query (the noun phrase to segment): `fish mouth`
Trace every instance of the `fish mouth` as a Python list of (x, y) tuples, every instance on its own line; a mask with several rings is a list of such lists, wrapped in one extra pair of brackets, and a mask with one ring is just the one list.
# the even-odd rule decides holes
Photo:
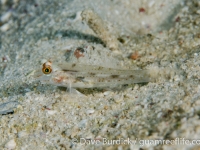
[(43, 75), (44, 75), (41, 70), (37, 69), (39, 70), (35, 70), (33, 76), (33, 77), (37, 79), (38, 78), (39, 78)]

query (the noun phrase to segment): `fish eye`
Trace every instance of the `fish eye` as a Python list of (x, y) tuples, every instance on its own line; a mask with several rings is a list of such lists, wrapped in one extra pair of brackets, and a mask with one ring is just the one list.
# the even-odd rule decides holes
[(49, 67), (44, 67), (42, 70), (44, 74), (50, 74), (52, 71), (53, 70)]

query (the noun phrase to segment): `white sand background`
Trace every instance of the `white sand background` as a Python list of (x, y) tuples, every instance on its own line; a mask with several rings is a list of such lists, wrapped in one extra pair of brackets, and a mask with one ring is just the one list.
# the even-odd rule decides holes
[[(200, 139), (200, 87), (199, 83), (200, 75), (200, 30), (200, 2), (196, 0), (187, 1), (177, 0), (88, 0), (50, 0), (46, 1), (6, 0), (1, 0), (1, 17), (0, 26), (1, 30), (0, 57), (0, 109), (0, 149), (33, 150), (97, 149), (116, 150), (156, 149), (171, 150), (195, 150), (199, 149), (200, 140), (195, 144), (182, 143), (178, 145), (177, 141), (183, 142), (183, 138), (190, 140)], [(155, 68), (164, 69), (170, 67), (181, 71), (177, 74), (164, 79), (160, 78), (155, 82), (150, 82), (146, 84), (134, 84), (119, 90), (113, 90), (107, 89), (90, 91), (83, 96), (68, 93), (65, 88), (59, 88), (53, 85), (43, 85), (33, 78), (34, 71), (41, 68), (40, 63), (41, 59), (48, 59), (54, 62), (63, 62), (68, 61), (114, 67), (120, 66), (125, 68), (130, 67), (137, 69), (148, 69)], [(113, 32), (121, 41), (119, 50), (122, 56), (116, 56), (110, 50), (102, 45), (101, 40), (81, 19), (80, 12), (87, 8), (91, 8), (106, 22), (114, 26)], [(82, 47), (87, 53), (78, 59), (72, 53), (78, 47)], [(154, 144), (156, 140), (176, 140), (175, 144)], [(128, 57), (131, 53), (139, 55), (134, 60)], [(151, 140), (152, 143), (144, 143), (144, 140)], [(7, 113), (14, 109), (14, 113)], [(132, 139), (132, 143), (125, 142)]]

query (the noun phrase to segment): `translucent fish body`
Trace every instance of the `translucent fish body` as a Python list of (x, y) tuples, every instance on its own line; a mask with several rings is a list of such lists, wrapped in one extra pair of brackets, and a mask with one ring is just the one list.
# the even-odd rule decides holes
[(79, 88), (97, 88), (112, 87), (116, 87), (120, 85), (128, 84), (139, 83), (149, 82), (153, 80), (150, 75), (148, 70), (126, 70), (114, 68), (109, 68), (100, 66), (70, 63), (66, 63), (54, 64), (50, 61), (48, 61), (43, 64), (43, 66), (40, 70), (35, 73), (35, 77), (40, 80), (43, 84), (52, 84), (58, 86), (66, 87)]

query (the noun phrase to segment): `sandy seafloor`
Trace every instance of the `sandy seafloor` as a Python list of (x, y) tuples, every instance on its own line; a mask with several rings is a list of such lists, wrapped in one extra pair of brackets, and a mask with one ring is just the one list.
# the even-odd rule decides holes
[[(49, 0), (45, 1), (7, 0), (1, 0), (1, 19), (0, 26), (1, 30), (0, 65), (0, 114), (0, 149), (33, 150), (78, 149), (135, 150), (157, 149), (170, 150), (200, 150), (200, 141), (195, 144), (183, 143), (164, 144), (144, 143), (144, 140), (181, 140), (200, 140), (200, 86), (199, 82), (200, 76), (200, 1), (196, 0), (113, 0)], [(173, 68), (180, 71), (176, 74), (171, 74), (169, 78), (159, 77), (157, 81), (144, 84), (133, 84), (117, 90), (110, 89), (82, 90), (85, 95), (79, 95), (67, 92), (65, 88), (60, 88), (53, 85), (43, 85), (32, 77), (36, 69), (40, 69), (40, 62), (43, 58), (56, 62), (75, 62), (83, 64), (96, 64), (105, 66), (126, 68), (130, 66), (134, 69), (149, 69), (156, 68), (160, 69)], [(87, 8), (92, 8), (106, 22), (114, 26), (113, 34), (119, 39), (118, 57), (101, 43), (101, 39), (81, 20), (80, 13)], [(85, 50), (84, 57), (75, 58), (74, 51), (77, 47), (81, 47)], [(133, 140), (128, 144), (126, 140)], [(86, 138), (88, 143), (83, 143)], [(131, 60), (129, 54), (133, 54)]]

